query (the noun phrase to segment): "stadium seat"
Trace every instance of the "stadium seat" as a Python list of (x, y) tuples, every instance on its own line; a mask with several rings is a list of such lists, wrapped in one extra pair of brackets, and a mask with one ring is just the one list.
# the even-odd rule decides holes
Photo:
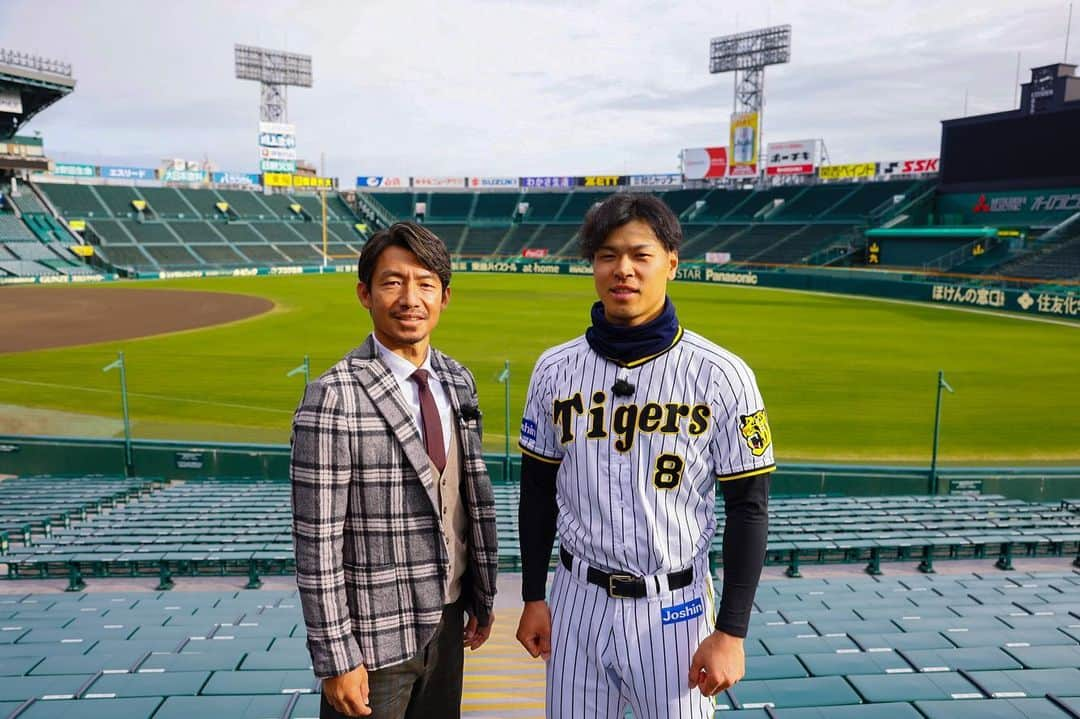
[[(136, 698), (113, 698), (107, 701), (102, 701), (90, 699), (68, 700), (35, 701), (18, 714), (19, 719), (150, 719), (162, 702), (162, 697), (140, 697)], [(0, 706), (0, 713), (4, 708)]]
[(780, 656), (748, 656), (746, 660), (746, 678), (754, 680), (763, 680), (797, 678), (807, 677), (808, 673), (796, 658), (790, 655), (782, 655)]
[(1065, 697), (1080, 697), (1080, 669), (1073, 667), (1067, 668), (981, 671), (974, 671), (967, 674), (971, 681), (979, 686), (990, 697), (1014, 698), (1027, 697), (1037, 697), (1049, 694)]
[(201, 691), (202, 695), (237, 695), (299, 693), (313, 693), (319, 689), (320, 683), (309, 670), (265, 670), (261, 671), (215, 671)]
[(291, 701), (289, 697), (283, 696), (258, 695), (254, 696), (183, 696), (167, 697), (154, 716), (154, 719), (191, 719), (191, 717), (228, 717), (232, 719), (265, 719), (283, 716)]
[(876, 703), (921, 700), (962, 699), (984, 698), (984, 694), (974, 685), (959, 673), (953, 672), (935, 673), (878, 675), (856, 675), (848, 677), (848, 681), (866, 702)]
[[(1004, 650), (1026, 669), (1076, 668), (1080, 666), (1080, 645), (1060, 646), (1048, 646), (1043, 645), (1028, 647), (1009, 647)], [(988, 669), (1004, 669), (1013, 667), (984, 667)]]
[(212, 674), (206, 671), (178, 671), (174, 672), (122, 674), (105, 674), (97, 678), (80, 697), (86, 699), (124, 697), (149, 697), (197, 695)]
[(999, 648), (983, 647), (948, 649), (920, 649), (902, 650), (901, 655), (920, 672), (934, 672), (963, 670), (970, 671), (976, 670), (1009, 669), (1020, 668), (1020, 664)]
[(1064, 719), (1069, 716), (1059, 705), (1047, 699), (985, 699), (960, 702), (950, 701), (917, 701), (914, 706), (928, 719)]
[(728, 691), (735, 708), (788, 707), (813, 707), (860, 703), (860, 699), (842, 677), (816, 677), (811, 678), (764, 680), (760, 681), (744, 680)]
[(799, 660), (807, 669), (811, 676), (839, 676), (865, 674), (881, 674), (910, 673), (915, 670), (896, 651), (876, 651), (874, 652), (837, 653), (802, 653), (798, 655)]
[(0, 702), (15, 701), (21, 702), (31, 698), (46, 699), (73, 699), (84, 690), (95, 677), (95, 674), (71, 674), (73, 675), (6, 677), (0, 683)]
[(772, 711), (772, 717), (779, 719), (919, 719), (922, 717), (910, 703), (887, 703), (883, 704), (832, 706), (828, 707), (809, 707), (786, 709), (780, 709)]

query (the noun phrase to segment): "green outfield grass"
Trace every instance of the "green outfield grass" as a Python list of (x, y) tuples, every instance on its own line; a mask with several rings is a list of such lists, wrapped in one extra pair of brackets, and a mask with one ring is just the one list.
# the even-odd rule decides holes
[[(677, 283), (670, 287), (683, 324), (742, 356), (755, 369), (769, 412), (779, 459), (925, 463), (929, 456), (937, 370), (942, 368), (957, 394), (944, 397), (941, 457), (951, 463), (1074, 463), (1080, 460), (1080, 328), (917, 305), (772, 290)], [(136, 436), (198, 440), (285, 442), (303, 381), (285, 376), (308, 353), (316, 375), (360, 342), (370, 329), (370, 320), (355, 298), (352, 275), (342, 275), (205, 279), (139, 283), (138, 288), (184, 288), (262, 295), (278, 304), (270, 314), (224, 326), (143, 339), (0, 356), (0, 402), (8, 413), (31, 407), (117, 419), (119, 412), (117, 374), (100, 370), (125, 350)], [(530, 371), (541, 350), (582, 333), (594, 295), (589, 277), (456, 275), (451, 303), (434, 337), (435, 345), (469, 365), (478, 379), (489, 450), (501, 451), (504, 440), (503, 387), (495, 380), (507, 358), (512, 363), (511, 420), (513, 444)], [(123, 285), (102, 285), (98, 292), (124, 292)], [(101, 421), (105, 433), (115, 432), (116, 423)]]

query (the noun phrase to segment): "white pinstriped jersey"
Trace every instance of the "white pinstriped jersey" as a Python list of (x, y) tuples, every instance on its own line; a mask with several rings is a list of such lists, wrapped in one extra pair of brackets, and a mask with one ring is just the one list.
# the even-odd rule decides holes
[[(707, 552), (716, 529), (715, 502), (716, 482), (768, 472), (774, 467), (771, 433), (754, 374), (740, 358), (695, 333), (680, 329), (668, 351), (622, 366), (595, 353), (583, 336), (546, 351), (537, 361), (530, 383), (520, 438), (521, 450), (539, 459), (560, 464), (557, 475), (558, 533), (562, 547), (594, 567), (646, 576), (684, 569)], [(634, 388), (630, 396), (618, 396), (611, 390), (617, 379), (626, 379)]]

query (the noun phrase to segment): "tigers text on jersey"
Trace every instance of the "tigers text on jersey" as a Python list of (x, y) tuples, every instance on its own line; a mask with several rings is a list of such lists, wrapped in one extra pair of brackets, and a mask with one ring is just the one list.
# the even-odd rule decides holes
[(707, 552), (716, 529), (715, 482), (766, 473), (774, 468), (772, 442), (765, 409), (752, 372), (742, 359), (693, 332), (680, 330), (671, 346), (662, 353), (623, 366), (594, 352), (583, 336), (549, 350), (539, 358), (531, 378), (521, 430), (521, 450), (538, 459), (559, 464), (557, 476), (558, 533), (562, 547), (595, 567), (647, 575), (683, 570)]

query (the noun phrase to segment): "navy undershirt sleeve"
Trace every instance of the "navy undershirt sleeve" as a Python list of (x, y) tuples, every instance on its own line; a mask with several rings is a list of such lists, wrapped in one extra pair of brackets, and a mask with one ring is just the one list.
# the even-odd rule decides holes
[(556, 501), (556, 477), (559, 465), (541, 461), (527, 455), (522, 455), (521, 482), (518, 513), (520, 546), (522, 562), (522, 601), (545, 600), (547, 573), (556, 533), (557, 506)]
[(726, 520), (723, 537), (723, 582), (722, 597), (716, 620), (716, 629), (737, 637), (747, 636), (750, 615), (766, 552), (768, 529), (768, 501), (771, 473), (755, 476), (720, 482), (724, 498)]

